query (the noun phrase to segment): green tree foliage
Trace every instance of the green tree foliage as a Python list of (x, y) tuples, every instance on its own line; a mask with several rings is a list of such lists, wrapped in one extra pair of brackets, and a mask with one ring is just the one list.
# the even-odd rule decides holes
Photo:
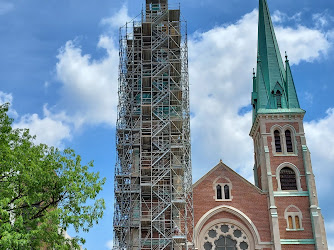
[(29, 131), (25, 129), (12, 129), (12, 121), (7, 114), (9, 104), (0, 105), (0, 249), (41, 249), (79, 249), (79, 245), (86, 241), (82, 238), (76, 237), (72, 239), (65, 239), (64, 232), (71, 225), (77, 232), (80, 230), (87, 231), (102, 217), (105, 204), (103, 199), (96, 200), (97, 195), (102, 189), (105, 179), (100, 179), (98, 173), (91, 172), (92, 162), (87, 165), (81, 165), (81, 157), (71, 149), (61, 151), (43, 144), (35, 145), (33, 136), (29, 135)]

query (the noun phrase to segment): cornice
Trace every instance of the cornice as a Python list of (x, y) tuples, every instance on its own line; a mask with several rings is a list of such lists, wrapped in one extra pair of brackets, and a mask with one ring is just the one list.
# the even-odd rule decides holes
[(263, 113), (258, 113), (255, 120), (252, 125), (251, 130), (249, 134), (253, 138), (255, 134), (258, 129), (259, 125), (261, 120), (265, 120), (269, 121), (269, 120), (278, 122), (303, 120), (304, 119), (305, 111), (301, 112), (289, 112), (285, 113), (281, 112)]

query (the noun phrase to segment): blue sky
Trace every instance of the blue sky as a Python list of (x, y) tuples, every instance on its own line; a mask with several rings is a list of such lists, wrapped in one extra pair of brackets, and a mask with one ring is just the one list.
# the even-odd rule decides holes
[[(108, 202), (104, 218), (88, 233), (81, 233), (87, 240), (85, 247), (90, 250), (109, 249), (112, 239), (113, 193), (113, 171), (115, 163), (115, 123), (117, 99), (118, 44), (118, 27), (139, 14), (144, 1), (132, 0), (125, 1), (51, 0), (47, 1), (39, 0), (22, 1), (16, 0), (0, 0), (0, 102), (11, 101), (11, 114), (15, 119), (15, 127), (28, 127), (37, 136), (37, 142), (43, 142), (63, 148), (72, 146), (85, 162), (95, 160), (95, 170), (108, 179), (101, 196)], [(258, 0), (235, 0), (231, 1), (205, 0), (183, 0), (181, 4), (182, 13), (188, 24), (189, 66), (190, 72), (192, 148), (193, 175), (195, 181), (221, 160), (248, 179), (252, 181), (253, 148), (251, 139), (248, 135), (251, 127), (250, 100), (252, 68), (256, 66), (257, 12)], [(301, 106), (306, 110), (305, 123), (306, 136), (312, 155), (313, 167), (316, 177), (320, 203), (326, 222), (329, 244), (334, 250), (334, 215), (331, 211), (334, 204), (333, 194), (334, 162), (334, 84), (334, 2), (329, 0), (312, 1), (268, 0), (281, 50), (288, 53)], [(75, 232), (69, 231), (73, 237)]]

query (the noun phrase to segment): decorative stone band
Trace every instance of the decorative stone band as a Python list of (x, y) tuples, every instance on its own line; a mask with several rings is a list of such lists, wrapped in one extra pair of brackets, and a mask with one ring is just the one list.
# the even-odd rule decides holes
[(284, 244), (285, 245), (291, 245), (308, 244), (315, 244), (315, 240), (313, 239), (282, 239), (280, 240), (282, 245)]
[(302, 191), (298, 192), (298, 191), (295, 192), (291, 191), (287, 192), (283, 191), (274, 191), (274, 197), (285, 197), (292, 196), (296, 197), (299, 196), (301, 197), (305, 196), (309, 196), (309, 192), (307, 191)]

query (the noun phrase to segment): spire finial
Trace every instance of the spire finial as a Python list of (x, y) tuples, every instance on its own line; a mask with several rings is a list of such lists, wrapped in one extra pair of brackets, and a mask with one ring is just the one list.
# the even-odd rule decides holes
[(253, 68), (253, 78), (255, 78), (255, 68)]
[(288, 60), (288, 58), (287, 51), (285, 51), (285, 56), (287, 62)]

